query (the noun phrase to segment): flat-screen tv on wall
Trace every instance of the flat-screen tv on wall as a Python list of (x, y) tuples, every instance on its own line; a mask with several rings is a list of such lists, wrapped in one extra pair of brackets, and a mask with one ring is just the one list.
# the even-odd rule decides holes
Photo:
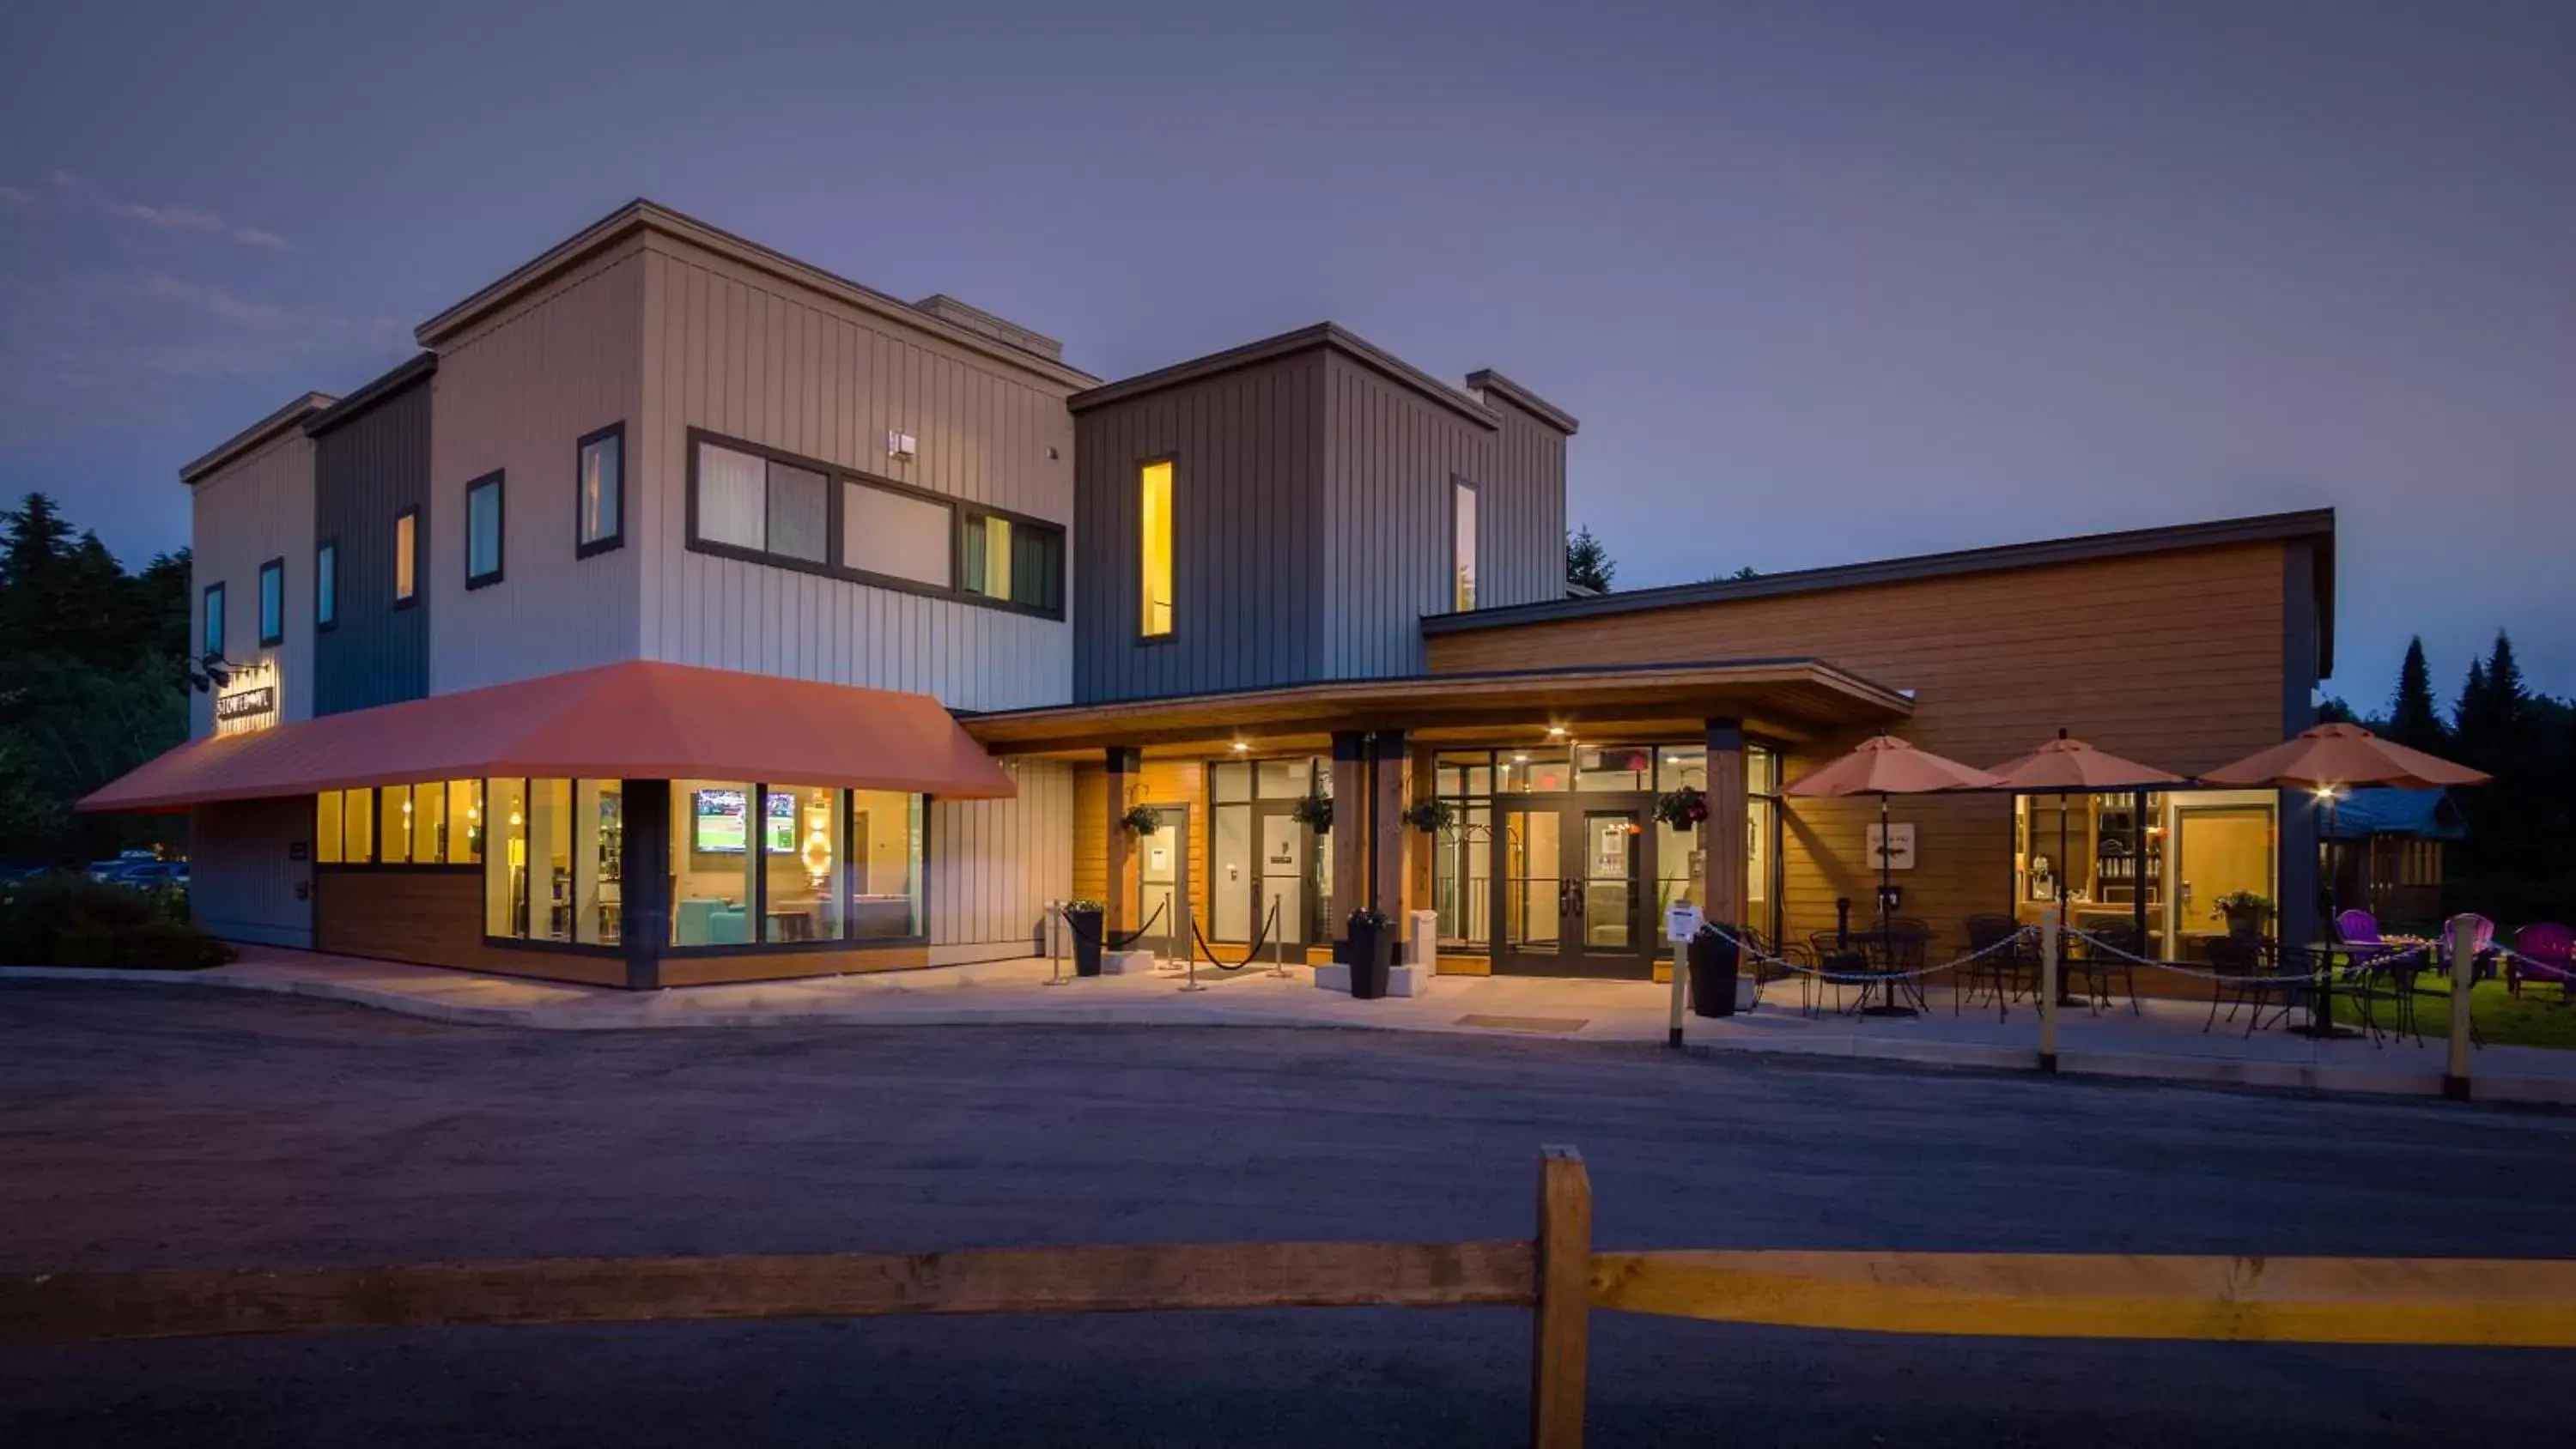
[[(693, 792), (691, 848), (700, 853), (742, 853), (747, 847), (747, 792), (734, 789), (701, 789)], [(778, 792), (768, 797), (764, 833), (768, 851), (778, 854), (793, 853), (797, 844), (796, 796)]]

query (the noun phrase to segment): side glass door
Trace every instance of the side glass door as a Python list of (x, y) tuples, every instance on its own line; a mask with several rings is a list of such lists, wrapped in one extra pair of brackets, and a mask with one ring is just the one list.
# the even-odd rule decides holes
[(1307, 828), (1287, 813), (1266, 813), (1261, 817), (1262, 835), (1259, 869), (1259, 888), (1251, 934), (1257, 936), (1266, 922), (1273, 928), (1268, 940), (1296, 947), (1305, 943), (1308, 911), (1304, 888), (1307, 874)]
[(1566, 928), (1572, 898), (1561, 847), (1561, 815), (1552, 801), (1531, 805), (1506, 804), (1500, 809), (1501, 827), (1494, 841), (1500, 857), (1496, 874), (1501, 884), (1494, 970), (1537, 974), (1558, 974), (1568, 935)]
[(1580, 892), (1573, 898), (1581, 918), (1580, 949), (1585, 955), (1636, 955), (1639, 938), (1636, 919), (1639, 891), (1641, 820), (1634, 810), (1590, 810), (1583, 815), (1584, 851)]
[(1146, 931), (1136, 944), (1164, 956), (1180, 955), (1187, 884), (1187, 807), (1182, 805), (1154, 804), (1160, 823), (1156, 830), (1139, 838), (1139, 927)]

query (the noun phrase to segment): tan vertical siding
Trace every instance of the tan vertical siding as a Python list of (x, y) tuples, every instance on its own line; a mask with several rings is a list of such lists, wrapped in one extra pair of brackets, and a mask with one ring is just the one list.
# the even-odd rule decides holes
[[(647, 426), (633, 434), (646, 543), (641, 634), (646, 658), (931, 694), (954, 708), (997, 709), (1060, 703), (1070, 697), (1071, 647), (1067, 623), (689, 551), (686, 541), (687, 430), (697, 427), (824, 463), (1070, 526), (1074, 440), (1065, 387), (777, 281), (671, 238), (654, 236), (645, 255)], [(895, 462), (884, 446), (890, 429), (917, 437), (916, 461)]]
[[(299, 429), (292, 431), (192, 485), (190, 648), (202, 640), (204, 589), (213, 583), (224, 583), (226, 626), (223, 654), (231, 662), (269, 661), (275, 669), (281, 722), (310, 717), (313, 697), (313, 599), (315, 531), (315, 447)], [(283, 644), (272, 648), (259, 645), (258, 574), (263, 562), (284, 559)], [(192, 691), (188, 702), (191, 738), (212, 733), (212, 697)]]
[[(2279, 740), (2286, 706), (2284, 546), (2267, 542), (1757, 599), (1679, 606), (1434, 637), (1429, 653), (1434, 672), (1788, 656), (1813, 656), (1915, 694), (1915, 716), (1897, 731), (1922, 748), (1985, 767), (2034, 748), (2062, 727), (2106, 750), (2189, 775)], [(1923, 917), (1954, 942), (1968, 913), (2006, 908), (2010, 895), (2010, 801), (2000, 795), (1897, 798), (1890, 819), (1916, 825), (1919, 868), (1898, 874), (1907, 914)], [(1791, 936), (1831, 927), (1838, 896), (1867, 913), (1875, 880), (1862, 843), (1876, 801), (1789, 801), (1784, 829), (1784, 899)], [(1856, 741), (1845, 735), (1793, 749), (1784, 766), (1792, 780)]]
[(1002, 765), (1017, 780), (1018, 796), (1010, 800), (933, 802), (929, 846), (929, 932), (933, 963), (1023, 955), (1031, 952), (1046, 903), (1073, 895), (1074, 817), (1074, 773), (1072, 765), (1047, 761), (1012, 761)]
[[(422, 586), (431, 612), (429, 682), (432, 693), (444, 693), (639, 657), (640, 519), (628, 517), (625, 547), (576, 559), (576, 441), (589, 432), (624, 420), (632, 449), (642, 409), (643, 266), (639, 249), (629, 246), (584, 266), (444, 347), (433, 383), (427, 561)], [(465, 488), (496, 469), (505, 471), (503, 580), (478, 590), (465, 590)], [(637, 458), (627, 458), (629, 515), (638, 495)]]
[(1073, 827), (1072, 897), (1104, 902), (1108, 895), (1106, 832), (1110, 815), (1106, 766), (1094, 764), (1074, 766), (1072, 823)]

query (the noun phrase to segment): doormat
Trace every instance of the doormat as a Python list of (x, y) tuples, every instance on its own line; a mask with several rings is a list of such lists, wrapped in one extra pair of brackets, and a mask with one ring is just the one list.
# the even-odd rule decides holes
[(1587, 1024), (1587, 1019), (1473, 1014), (1468, 1014), (1457, 1019), (1457, 1024), (1481, 1028), (1532, 1032), (1569, 1033), (1579, 1031)]

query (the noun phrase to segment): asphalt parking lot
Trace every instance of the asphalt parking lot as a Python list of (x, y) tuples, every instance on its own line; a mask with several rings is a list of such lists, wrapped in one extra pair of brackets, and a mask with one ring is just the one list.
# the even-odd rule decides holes
[[(444, 1026), (324, 1002), (18, 982), (0, 990), (0, 1271), (345, 1264), (537, 1255), (902, 1250), (1050, 1242), (1527, 1236), (1537, 1146), (1575, 1143), (1591, 1165), (1602, 1247), (1715, 1246), (2563, 1256), (2576, 1185), (2576, 1115), (1764, 1060), (1681, 1060), (1656, 1048), (1312, 1030), (840, 1028), (544, 1033)], [(1520, 1312), (1392, 1310), (403, 1331), (0, 1351), (0, 1444), (696, 1444), (1499, 1444), (1525, 1433), (1529, 1320)], [(1592, 1442), (2027, 1444), (2565, 1443), (2564, 1363), (2534, 1352), (1961, 1340), (1810, 1333), (1598, 1315), (1593, 1325)]]

